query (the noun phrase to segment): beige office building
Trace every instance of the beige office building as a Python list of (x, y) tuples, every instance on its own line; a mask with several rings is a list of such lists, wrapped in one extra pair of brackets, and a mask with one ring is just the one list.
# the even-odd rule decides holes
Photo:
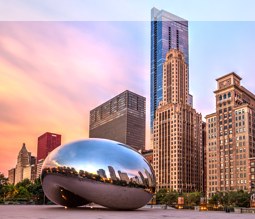
[(163, 99), (156, 110), (153, 131), (153, 164), (156, 176), (157, 184), (157, 189), (164, 188), (169, 190), (173, 190), (181, 192), (202, 191), (202, 138), (202, 116), (193, 109), (192, 106), (189, 93), (188, 68), (183, 55), (179, 50), (171, 49), (166, 56), (166, 60), (163, 67)]
[(27, 149), (25, 145), (25, 143), (23, 143), (22, 147), (18, 155), (16, 168), (15, 169), (15, 184), (16, 184), (24, 179), (23, 174), (23, 169), (29, 165), (30, 165), (31, 155), (31, 153), (27, 151)]
[(218, 191), (242, 190), (251, 191), (250, 177), (249, 158), (254, 157), (255, 155), (255, 95), (249, 91), (240, 84), (241, 78), (233, 72), (217, 79), (217, 90), (215, 91), (216, 105), (216, 113), (211, 114), (206, 116), (206, 146), (207, 150), (206, 154), (207, 166), (207, 196), (210, 197)]

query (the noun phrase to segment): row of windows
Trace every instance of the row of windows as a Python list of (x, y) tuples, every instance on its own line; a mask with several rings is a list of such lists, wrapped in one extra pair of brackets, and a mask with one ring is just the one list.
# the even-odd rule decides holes
[(243, 109), (239, 109), (241, 110), (236, 110), (235, 113), (236, 115), (240, 114), (245, 113), (245, 110)]
[(229, 91), (226, 95), (226, 93), (222, 95), (219, 96), (219, 100), (222, 101), (220, 100), (226, 99), (231, 97), (231, 93)]
[(208, 119), (208, 123), (215, 122), (216, 122), (216, 117), (213, 117)]

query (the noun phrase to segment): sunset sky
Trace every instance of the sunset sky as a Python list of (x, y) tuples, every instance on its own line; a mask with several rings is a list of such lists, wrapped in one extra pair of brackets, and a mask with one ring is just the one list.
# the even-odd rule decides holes
[[(203, 116), (214, 111), (215, 107), (213, 92), (216, 88), (215, 78), (234, 71), (243, 78), (242, 84), (255, 94), (255, 87), (254, 82), (255, 20), (250, 9), (252, 3), (248, 0), (246, 5), (234, 4), (230, 9), (226, 2), (221, 6), (226, 9), (219, 8), (218, 17), (213, 13), (209, 13), (210, 9), (208, 5), (200, 5), (197, 0), (183, 8), (184, 1), (138, 1), (123, 1), (121, 5), (115, 1), (95, 1), (102, 3), (92, 5), (85, 1), (74, 1), (78, 3), (72, 9), (67, 1), (59, 7), (46, 1), (42, 4), (33, 4), (29, 1), (19, 1), (11, 0), (5, 4), (0, 0), (0, 152), (0, 172), (7, 174), (7, 170), (15, 167), (17, 155), (24, 141), (29, 151), (36, 156), (37, 138), (46, 131), (62, 134), (62, 142), (66, 143), (75, 140), (88, 137), (89, 111), (98, 105), (127, 89), (147, 97), (147, 147), (149, 147), (149, 129), (150, 51), (150, 10), (153, 6), (166, 10), (191, 21), (189, 25), (190, 75), (190, 92), (194, 97), (194, 106)], [(211, 4), (211, 10), (216, 7)], [(13, 7), (13, 13), (9, 12)]]

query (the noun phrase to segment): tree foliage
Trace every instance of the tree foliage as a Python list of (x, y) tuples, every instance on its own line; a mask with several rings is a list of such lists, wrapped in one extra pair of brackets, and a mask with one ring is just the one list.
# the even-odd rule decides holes
[(15, 185), (11, 184), (8, 183), (8, 179), (3, 176), (5, 175), (1, 174), (0, 175), (0, 202), (11, 201), (17, 202), (15, 201), (29, 202), (37, 204), (43, 204), (44, 196), (44, 195), (40, 179), (37, 179), (33, 182), (27, 179), (25, 179)]
[[(250, 196), (252, 195), (247, 192), (240, 190), (240, 191), (218, 192), (213, 195), (208, 201), (209, 204), (214, 206), (218, 206), (219, 205), (225, 207), (231, 206), (232, 207), (249, 207), (250, 203)], [(168, 191), (165, 189), (160, 189), (156, 194), (156, 202), (159, 204), (173, 205), (177, 204), (178, 197), (182, 196), (183, 198), (184, 196), (184, 202), (185, 206), (197, 206), (200, 204), (200, 200), (203, 195), (202, 193), (198, 192), (185, 193), (181, 193), (181, 194), (175, 191)]]
[(222, 192), (218, 192), (212, 196), (210, 200), (209, 199), (209, 204), (216, 205), (228, 206), (239, 207), (249, 207), (250, 203), (250, 194), (247, 192), (242, 191), (244, 190), (240, 190), (238, 191)]

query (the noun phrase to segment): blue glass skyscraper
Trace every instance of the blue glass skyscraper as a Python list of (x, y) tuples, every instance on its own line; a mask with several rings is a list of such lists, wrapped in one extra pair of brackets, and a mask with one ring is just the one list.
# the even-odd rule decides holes
[[(188, 21), (183, 19), (163, 10), (159, 10), (155, 8), (152, 8), (151, 13), (151, 107), (151, 131), (153, 126), (154, 115), (159, 103), (162, 99), (162, 92), (163, 70), (163, 63), (165, 62), (166, 54), (171, 48), (178, 49), (184, 54), (185, 60), (187, 64), (189, 64), (188, 31)], [(190, 97), (189, 104), (192, 104), (192, 96), (188, 96)]]

